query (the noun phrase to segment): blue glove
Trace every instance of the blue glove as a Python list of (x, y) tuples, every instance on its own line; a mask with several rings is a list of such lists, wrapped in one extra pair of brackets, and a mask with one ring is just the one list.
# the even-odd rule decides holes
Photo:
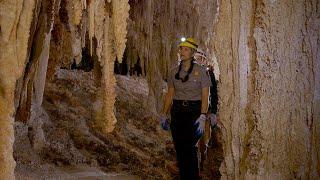
[(204, 132), (205, 127), (206, 115), (202, 114), (201, 114), (199, 118), (196, 120), (195, 125), (199, 126), (198, 127), (196, 133), (197, 136), (202, 136)]
[(168, 122), (168, 118), (166, 116), (162, 115), (161, 115), (159, 120), (160, 122), (160, 124), (163, 130), (168, 131), (170, 128), (170, 126)]

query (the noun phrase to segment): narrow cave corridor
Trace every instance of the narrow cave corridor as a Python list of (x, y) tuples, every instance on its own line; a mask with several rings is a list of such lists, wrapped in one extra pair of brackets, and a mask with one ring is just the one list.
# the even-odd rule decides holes
[(217, 125), (212, 127), (207, 123), (199, 146), (198, 156), (201, 179), (320, 179), (320, 4), (319, 0), (290, 1), (244, 0), (236, 1), (214, 0), (40, 0), (0, 0), (0, 180), (19, 179), (180, 179), (174, 142), (171, 137), (172, 131), (164, 131), (159, 124), (169, 91), (172, 70), (185, 60), (181, 49), (182, 37), (192, 37), (196, 44), (193, 52), (205, 59), (197, 60), (195, 67), (208, 67), (206, 72), (212, 69), (217, 88)]

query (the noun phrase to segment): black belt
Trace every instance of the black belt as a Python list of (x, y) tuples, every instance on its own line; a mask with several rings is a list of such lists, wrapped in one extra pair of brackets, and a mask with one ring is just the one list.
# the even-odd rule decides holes
[(201, 104), (201, 100), (173, 100), (173, 104), (178, 105), (180, 105), (186, 107), (195, 105), (199, 105)]

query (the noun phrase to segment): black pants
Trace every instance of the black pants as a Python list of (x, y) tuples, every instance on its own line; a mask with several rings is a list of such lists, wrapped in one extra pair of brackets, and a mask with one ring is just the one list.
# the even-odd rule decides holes
[(196, 132), (197, 126), (193, 125), (201, 113), (201, 101), (192, 101), (185, 102), (173, 100), (173, 105), (171, 109), (171, 130), (177, 157), (180, 175), (180, 179), (183, 180), (187, 179), (190, 180), (195, 180), (199, 179), (199, 173), (197, 153), (197, 149), (196, 145), (200, 138), (196, 136)]

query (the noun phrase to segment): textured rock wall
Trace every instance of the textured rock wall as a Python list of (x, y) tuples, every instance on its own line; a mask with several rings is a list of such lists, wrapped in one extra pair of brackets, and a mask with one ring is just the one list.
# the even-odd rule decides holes
[[(223, 179), (318, 179), (320, 172), (320, 109), (320, 89), (319, 0), (294, 1), (268, 1), (264, 0), (218, 1), (188, 1), (132, 0), (129, 3), (131, 7), (128, 31), (127, 56), (131, 67), (140, 58), (144, 69), (146, 69), (148, 83), (150, 87), (148, 106), (155, 111), (161, 109), (162, 81), (167, 76), (168, 70), (176, 61), (177, 44), (181, 36), (192, 36), (198, 40), (202, 49), (214, 60), (216, 55), (221, 70), (219, 89), (220, 104), (219, 113), (223, 127), (224, 151), (225, 159), (220, 169)], [(120, 60), (124, 51), (126, 39), (126, 20), (129, 15), (128, 0), (115, 1), (91, 0), (54, 0), (2, 0), (0, 4), (0, 163), (0, 178), (13, 179), (15, 163), (12, 156), (13, 132), (12, 124), (15, 118), (41, 130), (41, 122), (36, 119), (38, 110), (40, 111), (46, 81), (50, 81), (57, 68), (70, 69), (74, 61), (77, 67), (89, 59), (94, 63), (95, 80), (103, 88), (98, 94), (99, 100), (94, 103), (94, 127), (97, 131), (105, 133), (113, 130), (115, 121), (114, 112), (114, 87), (113, 62), (116, 57)], [(41, 149), (41, 131), (34, 135), (40, 138), (40, 142), (33, 144), (35, 149)], [(86, 49), (88, 53), (84, 59), (82, 54)]]
[(21, 0), (19, 1), (1, 1), (0, 6), (1, 11), (0, 16), (1, 43), (0, 76), (0, 155), (0, 177), (6, 179), (14, 179), (13, 175), (15, 163), (12, 156), (12, 147), (14, 139), (13, 130), (14, 118), (27, 124), (33, 132), (27, 132), (33, 142), (33, 148), (40, 151), (45, 141), (42, 130), (42, 119), (38, 116), (43, 112), (41, 107), (46, 80), (50, 80), (55, 74), (57, 68), (65, 68), (70, 69), (73, 62), (79, 65), (82, 59), (82, 48), (89, 49), (89, 57), (94, 62), (96, 71), (102, 75), (96, 77), (96, 82), (102, 86), (99, 101), (95, 103), (94, 128), (98, 131), (104, 133), (112, 131), (116, 120), (114, 114), (115, 90), (115, 78), (113, 74), (113, 61), (117, 55), (120, 60), (125, 47), (126, 37), (126, 29), (129, 7), (128, 0), (114, 1), (90, 0), (92, 1), (80, 0), (69, 1), (63, 0)]
[(22, 76), (26, 60), (28, 54), (27, 50), (30, 28), (33, 15), (33, 11), (35, 4), (35, 0), (18, 1), (8, 0), (6, 1), (1, 1), (0, 6), (0, 25), (1, 29), (0, 38), (0, 108), (0, 164), (1, 169), (0, 172), (0, 177), (4, 179), (14, 179), (14, 172), (15, 162), (12, 155), (13, 151), (13, 145), (14, 137), (13, 126), (14, 118), (13, 120), (14, 106), (14, 91), (17, 79)]
[(320, 151), (319, 146), (320, 134), (319, 129), (320, 123), (319, 110), (319, 53), (319, 1), (247, 1), (229, 2), (221, 0), (220, 5), (219, 18), (215, 28), (216, 35), (213, 41), (216, 54), (221, 70), (221, 83), (219, 87), (220, 105), (220, 118), (224, 126), (224, 148), (225, 160), (221, 168), (223, 179), (315, 179), (319, 178)]

